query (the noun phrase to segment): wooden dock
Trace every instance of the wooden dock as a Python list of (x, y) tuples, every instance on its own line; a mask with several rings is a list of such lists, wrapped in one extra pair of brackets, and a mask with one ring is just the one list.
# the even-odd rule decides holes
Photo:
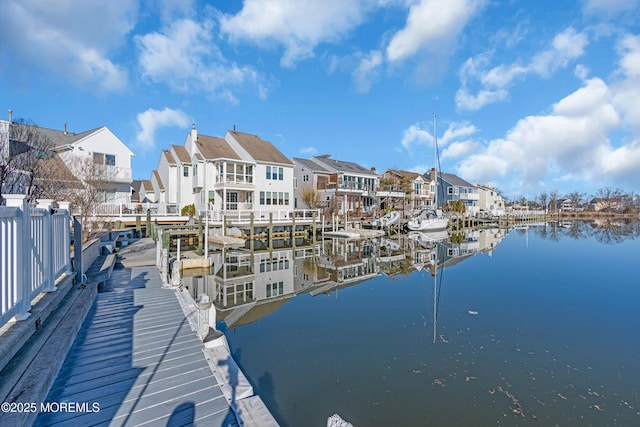
[(63, 411), (40, 413), (35, 422), (35, 426), (68, 425), (152, 425), (175, 426), (189, 425), (214, 426), (237, 426), (238, 422), (220, 386), (213, 375), (204, 354), (202, 343), (191, 329), (173, 290), (163, 289), (160, 278), (154, 265), (115, 269), (111, 279), (103, 285), (44, 403), (54, 408), (63, 401), (79, 405), (84, 410), (77, 412)]

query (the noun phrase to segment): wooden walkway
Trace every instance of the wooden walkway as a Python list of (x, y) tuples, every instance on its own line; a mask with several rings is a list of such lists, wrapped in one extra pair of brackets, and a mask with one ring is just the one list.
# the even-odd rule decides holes
[[(110, 280), (103, 285), (46, 399), (53, 411), (39, 414), (34, 426), (94, 425), (135, 426), (143, 425), (182, 426), (238, 426), (236, 418), (214, 377), (204, 356), (202, 343), (190, 328), (173, 290), (163, 289), (155, 266), (116, 268)], [(63, 401), (78, 405), (79, 412), (62, 411), (54, 412)]]

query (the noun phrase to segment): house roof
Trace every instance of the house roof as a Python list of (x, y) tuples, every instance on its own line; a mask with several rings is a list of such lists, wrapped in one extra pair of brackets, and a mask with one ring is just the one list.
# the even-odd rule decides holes
[(145, 192), (153, 192), (154, 190), (151, 180), (142, 180), (142, 188), (144, 188)]
[(400, 177), (410, 179), (408, 180), (412, 181), (416, 180), (419, 176), (424, 178), (420, 173), (408, 171), (398, 170), (393, 169), (389, 169), (384, 173), (388, 172), (392, 173)]
[(165, 156), (167, 160), (170, 165), (175, 165), (177, 164), (173, 156), (169, 150), (162, 150), (163, 155)]
[(83, 133), (74, 133), (68, 132), (45, 128), (25, 123), (13, 122), (12, 126), (24, 126), (25, 131), (24, 133), (19, 130), (12, 134), (12, 139), (22, 142), (29, 142), (27, 141), (21, 141), (27, 137), (33, 137), (35, 132), (46, 141), (50, 148), (54, 148), (72, 144), (99, 130), (102, 128), (97, 128), (82, 132)]
[(313, 162), (322, 162), (320, 163), (328, 166), (338, 172), (343, 173), (353, 173), (373, 176), (377, 178), (378, 174), (355, 163), (333, 159), (328, 155), (317, 156), (310, 158)]
[(233, 150), (227, 141), (221, 138), (203, 135), (199, 134), (196, 141), (196, 145), (206, 160), (223, 159), (241, 160), (237, 153)]
[[(460, 187), (465, 187), (474, 188), (474, 185), (473, 185), (459, 177), (453, 174), (442, 172), (438, 172), (438, 176), (444, 181), (452, 185)], [(423, 175), (429, 180), (431, 179), (430, 170)]]
[(57, 187), (61, 186), (68, 189), (81, 189), (85, 187), (80, 180), (74, 175), (64, 162), (58, 155), (54, 154), (46, 158), (39, 159), (36, 168), (42, 172), (36, 172), (38, 177), (39, 185), (42, 186), (45, 182), (51, 185), (55, 185)]
[(257, 161), (262, 162), (270, 162), (290, 165), (293, 163), (270, 142), (263, 140), (258, 136), (234, 131), (228, 131), (242, 147), (244, 149)]
[(171, 147), (174, 151), (178, 158), (181, 163), (186, 164), (191, 164), (191, 157), (188, 152), (186, 148), (183, 146), (172, 145)]
[(331, 171), (330, 171), (321, 165), (308, 159), (296, 158), (292, 158), (293, 162), (296, 163), (300, 164), (306, 167), (315, 172), (327, 173), (331, 173)]
[(157, 183), (160, 190), (164, 190), (165, 189), (159, 174), (157, 170), (153, 170), (153, 172), (152, 173), (155, 178)]

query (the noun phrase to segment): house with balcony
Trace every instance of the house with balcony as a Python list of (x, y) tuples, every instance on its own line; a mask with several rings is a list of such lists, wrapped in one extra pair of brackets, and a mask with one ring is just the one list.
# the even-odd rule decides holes
[[(314, 156), (306, 162), (302, 159), (294, 159), (296, 177), (304, 176), (307, 171), (312, 176), (311, 182), (316, 184), (316, 188), (321, 198), (333, 212), (340, 214), (366, 215), (372, 213), (375, 207), (376, 197), (376, 190), (379, 186), (379, 177), (375, 170), (369, 170), (355, 163), (333, 159), (328, 155)], [(301, 188), (299, 179), (296, 184)], [(299, 204), (301, 199), (297, 198)], [(298, 192), (298, 196), (302, 193)]]
[(380, 177), (380, 185), (376, 193), (377, 203), (381, 210), (389, 208), (399, 211), (405, 212), (409, 215), (420, 211), (424, 209), (432, 207), (434, 186), (429, 182), (419, 173), (392, 169), (387, 169)]
[(293, 206), (293, 163), (284, 156), (273, 144), (255, 135), (235, 131), (228, 131), (223, 138), (199, 134), (194, 124), (186, 138), (184, 146), (172, 146), (170, 150), (164, 150), (157, 170), (153, 173), (151, 178), (158, 203), (176, 203), (179, 209), (193, 202), (197, 211), (211, 210), (221, 214), (248, 217), (251, 212), (258, 219), (268, 220), (271, 214), (280, 219), (287, 218)]
[(433, 169), (423, 175), (428, 181), (432, 181), (432, 176), (436, 175), (438, 180), (437, 190), (438, 192), (437, 197), (439, 206), (448, 202), (460, 200), (464, 205), (466, 214), (476, 214), (479, 210), (478, 206), (479, 196), (477, 188), (472, 184), (453, 174), (441, 172), (437, 172)]
[(37, 152), (36, 157), (41, 160), (41, 167), (48, 167), (46, 163), (63, 165), (66, 169), (63, 174), (71, 173), (80, 183), (81, 188), (99, 180), (100, 186), (96, 196), (99, 202), (105, 204), (130, 202), (132, 178), (131, 159), (135, 154), (105, 126), (79, 133), (69, 132), (65, 122), (63, 130), (48, 129), (20, 122), (14, 123), (10, 112), (8, 121), (0, 121), (0, 137), (9, 141), (0, 141), (0, 147), (7, 147), (6, 153), (0, 153), (0, 162), (3, 154), (16, 155), (29, 151)]
[(501, 216), (505, 214), (505, 201), (496, 189), (490, 186), (487, 186), (476, 184), (476, 187), (478, 195), (478, 201), (477, 205), (479, 213), (486, 213), (492, 215)]

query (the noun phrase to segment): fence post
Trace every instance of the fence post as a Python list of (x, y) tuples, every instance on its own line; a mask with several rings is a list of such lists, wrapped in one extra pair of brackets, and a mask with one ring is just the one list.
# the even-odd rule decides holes
[(70, 202), (58, 202), (59, 210), (65, 214), (65, 220), (64, 243), (64, 247), (66, 248), (65, 255), (65, 267), (66, 265), (65, 273), (69, 274), (73, 271), (71, 270), (70, 253)]
[(53, 276), (53, 242), (52, 211), (53, 199), (37, 199), (37, 208), (45, 210), (43, 233), (43, 241), (42, 256), (43, 270), (45, 281), (43, 292), (53, 292), (57, 290), (55, 286), (55, 279)]
[(80, 283), (84, 283), (86, 277), (85, 277), (83, 269), (82, 258), (83, 236), (82, 229), (82, 219), (74, 215), (73, 219), (74, 223), (73, 227), (74, 229), (74, 269), (76, 273), (76, 281), (79, 281)]
[(7, 207), (16, 207), (20, 210), (19, 214), (21, 217), (16, 218), (17, 226), (17, 236), (19, 237), (16, 242), (16, 281), (13, 285), (18, 297), (16, 320), (25, 320), (31, 315), (29, 311), (31, 307), (30, 300), (30, 291), (32, 284), (31, 247), (31, 233), (30, 210), (26, 195), (10, 194), (3, 195)]

